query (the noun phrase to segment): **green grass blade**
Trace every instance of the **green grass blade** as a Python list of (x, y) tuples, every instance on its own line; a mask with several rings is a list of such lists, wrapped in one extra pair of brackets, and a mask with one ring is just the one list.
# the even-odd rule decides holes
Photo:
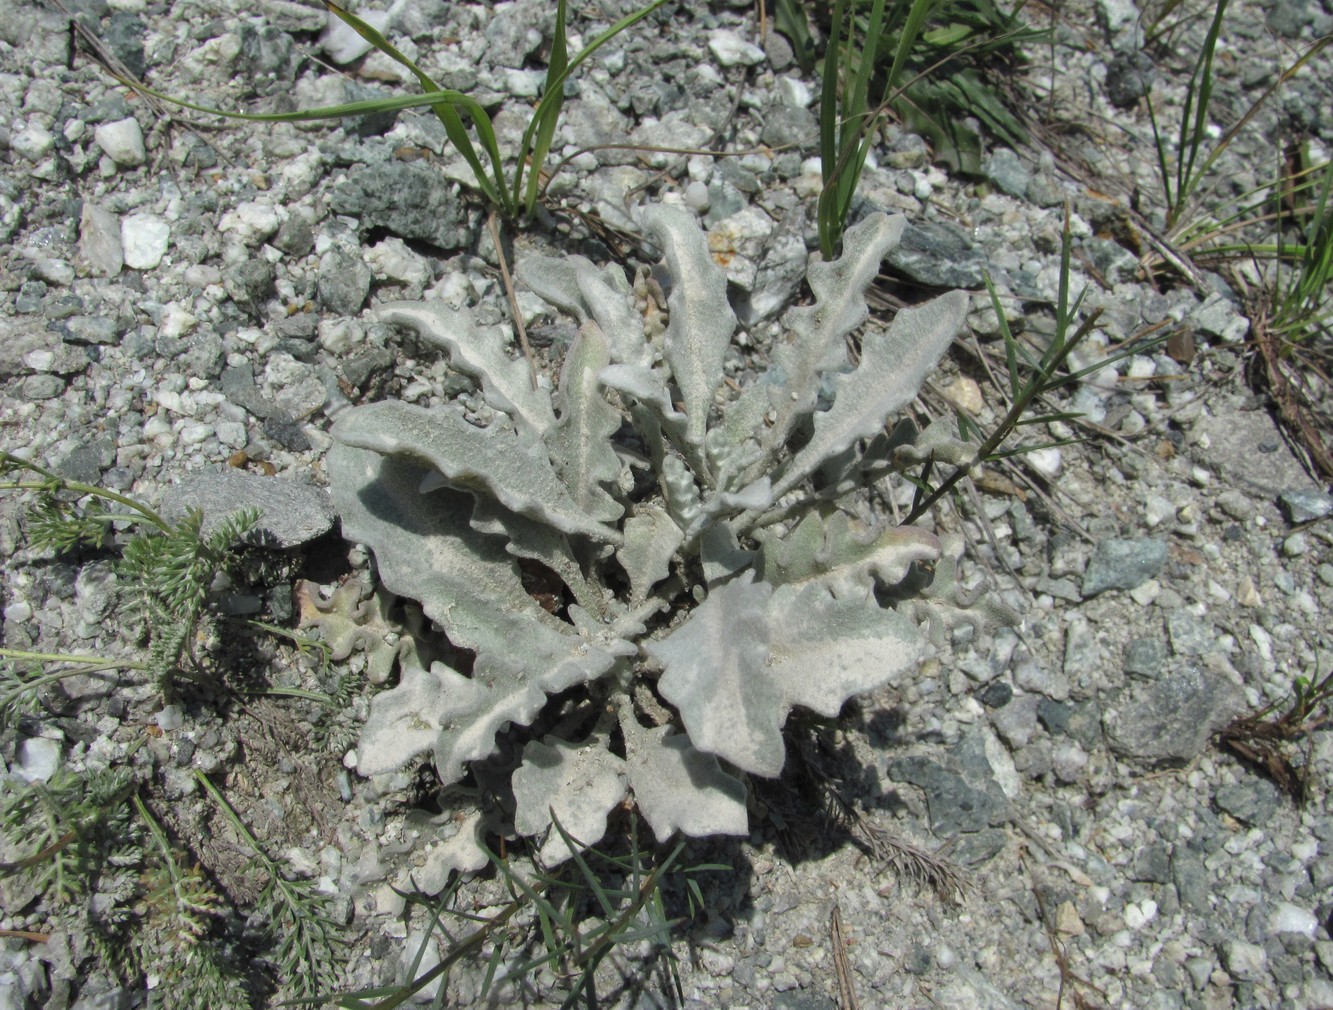
[[(567, 0), (559, 0), (556, 13), (556, 21), (542, 99), (532, 118), (523, 138), (514, 172), (514, 201), (516, 205), (521, 199), (526, 213), (531, 213), (535, 206), (542, 167), (550, 149), (564, 101), (564, 78), (568, 69), (568, 59), (566, 30)], [(523, 174), (529, 158), (528, 143), (535, 126), (535, 138), (532, 142), (530, 174), (526, 194), (521, 194)]]
[(1176, 216), (1200, 177), (1194, 171), (1207, 131), (1213, 83), (1213, 61), (1218, 40), (1229, 0), (1218, 0), (1216, 8), (1198, 61), (1191, 76), (1182, 113), (1176, 171), (1176, 205), (1168, 208), (1168, 223), (1174, 224)]
[[(538, 191), (540, 168), (549, 150), (550, 136), (546, 142), (546, 146), (538, 156), (534, 142), (535, 135), (549, 123), (549, 129), (553, 135), (564, 96), (563, 87), (568, 78), (589, 58), (606, 43), (649, 16), (665, 4), (668, 0), (654, 0), (648, 5), (616, 22), (598, 35), (557, 73), (548, 72), (545, 90), (524, 133), (520, 146), (520, 167), (516, 171), (516, 180), (513, 199), (517, 205), (521, 188), (517, 181), (522, 171), (522, 166), (531, 153), (532, 159), (532, 174), (523, 206), (529, 211), (534, 207)], [(553, 48), (552, 61), (556, 58)]]
[[(469, 111), (469, 117), (478, 127), (478, 134), (491, 160), (494, 179), (487, 177), (458, 111), (449, 103), (440, 102), (430, 105), (444, 127), (450, 143), (466, 161), (487, 199), (500, 206), (504, 188), (500, 154), (487, 116), (479, 106), (477, 110), (486, 121), (487, 130), (483, 131), (475, 113)], [(424, 92), (438, 92), (442, 90), (416, 63), (404, 55), (371, 25), (329, 0), (324, 0), (325, 6), (378, 50), (408, 69), (417, 79)], [(489, 144), (484, 136), (490, 131)]]

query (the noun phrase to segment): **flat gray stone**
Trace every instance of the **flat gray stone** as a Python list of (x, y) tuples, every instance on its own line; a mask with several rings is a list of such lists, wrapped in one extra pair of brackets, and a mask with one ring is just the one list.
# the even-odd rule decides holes
[(164, 492), (163, 514), (173, 521), (182, 518), (190, 508), (198, 508), (204, 513), (204, 532), (212, 532), (227, 517), (243, 508), (258, 508), (263, 512), (256, 528), (246, 540), (279, 548), (293, 547), (321, 536), (332, 528), (336, 514), (326, 491), (320, 488), (274, 477), (264, 477), (230, 469), (222, 472), (193, 474)]
[(1265, 779), (1254, 778), (1246, 781), (1220, 787), (1214, 794), (1213, 803), (1219, 809), (1247, 825), (1261, 826), (1269, 822), (1276, 813), (1282, 799), (1277, 787)]
[(1166, 541), (1149, 538), (1109, 539), (1098, 543), (1085, 571), (1081, 592), (1085, 599), (1112, 589), (1131, 590), (1159, 574), (1163, 569), (1167, 556)]
[(1279, 501), (1290, 522), (1294, 524), (1300, 524), (1328, 517), (1333, 514), (1333, 496), (1320, 491), (1301, 489), (1283, 492), (1279, 497)]
[(1187, 611), (1178, 610), (1170, 613), (1167, 618), (1167, 628), (1173, 652), (1180, 656), (1197, 656), (1213, 650), (1216, 644), (1217, 633), (1213, 623), (1196, 617)]
[(1268, 413), (1261, 411), (1228, 411), (1220, 416), (1200, 416), (1193, 424), (1193, 434), (1207, 436), (1208, 449), (1199, 450), (1202, 462), (1223, 478), (1222, 483), (1270, 496), (1299, 489), (1315, 489), (1299, 460), (1288, 450), (1283, 434)]
[(1130, 687), (1126, 699), (1103, 715), (1103, 726), (1112, 751), (1127, 760), (1150, 765), (1188, 762), (1207, 745), (1209, 738), (1243, 710), (1244, 698), (1239, 688), (1222, 676), (1191, 666), (1166, 675), (1155, 681)]
[(941, 288), (975, 288), (983, 285), (983, 272), (987, 262), (985, 256), (971, 245), (960, 233), (932, 221), (919, 224), (908, 224), (903, 233), (901, 243), (888, 253), (886, 260), (895, 269), (922, 285)]
[(413, 162), (391, 162), (353, 171), (346, 182), (334, 188), (329, 205), (337, 213), (359, 217), (362, 228), (380, 227), (402, 238), (427, 241), (445, 250), (463, 248), (471, 242), (471, 235), (465, 203), (459, 196), (457, 185), (449, 181), (432, 166)]

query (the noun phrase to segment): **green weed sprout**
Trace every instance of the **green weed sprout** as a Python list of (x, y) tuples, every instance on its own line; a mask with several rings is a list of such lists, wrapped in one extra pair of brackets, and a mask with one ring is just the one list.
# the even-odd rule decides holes
[[(703, 872), (731, 870), (723, 864), (678, 865), (687, 842), (682, 838), (649, 870), (647, 854), (639, 848), (636, 818), (631, 817), (628, 833), (630, 852), (620, 857), (582, 845), (553, 816), (551, 825), (574, 856), (559, 871), (530, 874), (517, 868), (508, 857), (487, 852), (490, 863), (510, 894), (511, 901), (496, 914), (483, 918), (451, 907), (461, 880), (457, 877), (438, 898), (430, 899), (417, 893), (404, 894), (408, 901), (426, 908), (430, 926), (409, 970), (409, 983), (350, 992), (336, 997), (336, 1005), (347, 1010), (387, 1010), (399, 1006), (441, 979), (458, 963), (485, 955), (485, 969), (479, 999), (494, 999), (496, 985), (547, 969), (568, 985), (560, 1006), (564, 1010), (578, 1005), (599, 1006), (594, 977), (598, 965), (619, 946), (649, 940), (658, 945), (667, 963), (681, 1003), (684, 998), (670, 945), (672, 932), (685, 918), (668, 918), (662, 887), (669, 878), (678, 878), (684, 886), (689, 919), (706, 905), (696, 877)], [(421, 973), (420, 965), (437, 930), (447, 936), (442, 924), (446, 914), (477, 924), (473, 931), (453, 944), (435, 966)], [(514, 929), (521, 912), (536, 920), (531, 927)], [(442, 1005), (444, 986), (435, 1004)], [(590, 905), (596, 918), (586, 916)]]
[[(1017, 12), (1005, 16), (990, 0), (915, 0), (886, 4), (885, 0), (834, 0), (821, 81), (820, 150), (823, 185), (817, 212), (822, 253), (829, 259), (838, 248), (877, 125), (890, 108), (931, 141), (939, 157), (962, 171), (977, 172), (980, 166), (980, 139), (960, 122), (965, 115), (974, 115), (1005, 142), (1016, 144), (1027, 138), (1022, 126), (974, 70), (957, 62), (962, 55), (997, 51), (1043, 35), (1017, 22)], [(776, 19), (779, 29), (792, 38), (797, 55), (812, 64), (813, 41), (803, 12), (794, 0), (778, 0)]]
[(1205, 152), (1211, 121), (1211, 102), (1214, 86), (1214, 57), (1228, 7), (1228, 0), (1218, 0), (1203, 44), (1193, 66), (1179, 120), (1171, 137), (1167, 124), (1159, 119), (1150, 95), (1147, 104), (1165, 208), (1165, 223), (1168, 237), (1177, 243), (1198, 231), (1211, 232), (1217, 225), (1188, 221), (1186, 214), (1199, 187), (1208, 177), (1217, 160), (1275, 93), (1301, 69), (1333, 41), (1333, 37), (1325, 37), (1316, 41), (1288, 67), (1258, 96), (1243, 115)]
[[(151, 97), (202, 113), (255, 122), (298, 122), (347, 118), (424, 106), (432, 108), (444, 127), (449, 142), (467, 164), (484, 199), (505, 218), (515, 219), (532, 213), (539, 197), (541, 177), (563, 106), (565, 81), (598, 49), (663, 6), (666, 0), (654, 0), (642, 9), (624, 17), (599, 34), (572, 59), (568, 55), (566, 31), (567, 1), (559, 0), (544, 90), (523, 134), (511, 168), (507, 170), (490, 117), (476, 100), (461, 92), (443, 88), (372, 26), (330, 0), (324, 0), (326, 7), (374, 47), (410, 71), (419, 81), (424, 94), (375, 99), (284, 113), (244, 113), (224, 111), (170, 96), (122, 78), (120, 82)], [(467, 123), (471, 124), (476, 140), (469, 134)]]

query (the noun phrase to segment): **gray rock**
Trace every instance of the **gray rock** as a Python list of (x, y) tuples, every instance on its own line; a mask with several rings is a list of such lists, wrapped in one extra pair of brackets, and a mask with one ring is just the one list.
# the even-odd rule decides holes
[(116, 456), (116, 441), (111, 435), (104, 436), (78, 444), (52, 467), (56, 472), (69, 479), (89, 484), (96, 484), (100, 481), (102, 472), (114, 465)]
[(64, 381), (55, 375), (47, 374), (28, 375), (21, 383), (19, 389), (19, 395), (24, 399), (30, 401), (38, 401), (51, 399), (60, 396), (65, 387)]
[(323, 535), (331, 528), (336, 515), (326, 492), (322, 489), (274, 477), (263, 477), (229, 469), (221, 472), (192, 474), (164, 492), (164, 513), (174, 520), (183, 517), (188, 509), (195, 508), (203, 510), (205, 533), (215, 529), (221, 521), (240, 509), (252, 507), (262, 510), (259, 524), (246, 540), (280, 548), (293, 547)]
[(340, 315), (354, 315), (360, 312), (361, 307), (369, 293), (372, 272), (359, 252), (335, 247), (326, 252), (320, 259), (317, 292), (320, 303), (331, 312)]
[(1131, 865), (1130, 879), (1142, 882), (1165, 884), (1171, 880), (1171, 849), (1166, 843), (1156, 842), (1141, 848), (1136, 855)]
[(1303, 28), (1314, 21), (1315, 12), (1311, 4), (1305, 0), (1277, 0), (1269, 10), (1265, 18), (1266, 24), (1276, 33), (1287, 38), (1294, 39), (1300, 38)]
[(220, 383), (222, 392), (230, 402), (243, 408), (257, 418), (267, 418), (275, 412), (276, 406), (262, 394), (255, 381), (252, 366), (248, 361), (240, 365), (228, 367), (222, 372)]
[(1167, 557), (1166, 541), (1149, 538), (1103, 540), (1098, 543), (1085, 571), (1081, 592), (1086, 599), (1111, 589), (1131, 590), (1160, 574)]
[(44, 298), (49, 288), (43, 281), (33, 279), (24, 282), (15, 298), (14, 305), (15, 311), (21, 314), (35, 314), (41, 311)]
[(125, 11), (117, 11), (112, 13), (100, 35), (100, 39), (125, 66), (134, 77), (142, 79), (146, 68), (144, 41), (147, 32), (143, 20), (136, 14)]
[(1266, 975), (1267, 955), (1263, 947), (1243, 940), (1231, 939), (1225, 942), (1219, 951), (1223, 965), (1234, 978), (1245, 980), (1259, 979)]
[(303, 214), (292, 213), (283, 221), (273, 239), (273, 246), (293, 257), (302, 257), (309, 253), (314, 245), (315, 239), (313, 227)]
[(1088, 254), (1097, 270), (1108, 283), (1115, 285), (1132, 281), (1138, 272), (1139, 266), (1139, 259), (1114, 240), (1091, 236), (1083, 240), (1082, 247)]
[(908, 224), (903, 233), (902, 242), (887, 255), (886, 262), (912, 280), (929, 287), (946, 288), (974, 288), (982, 286), (986, 258), (958, 231), (936, 222), (924, 222), (920, 224)]
[(1198, 656), (1210, 651), (1214, 648), (1216, 641), (1216, 629), (1211, 623), (1196, 617), (1187, 610), (1177, 610), (1170, 613), (1167, 618), (1167, 629), (1173, 652), (1180, 656)]
[(971, 833), (1002, 825), (1010, 818), (1009, 804), (994, 778), (984, 751), (984, 741), (979, 733), (962, 738), (955, 748), (948, 768), (922, 756), (912, 756), (896, 760), (889, 765), (889, 774), (892, 779), (918, 786), (925, 794), (933, 833), (942, 838), (951, 838), (961, 833)]
[(76, 622), (73, 630), (78, 637), (88, 639), (97, 637), (104, 629), (104, 622), (115, 604), (117, 579), (112, 564), (105, 562), (90, 562), (81, 568), (75, 582)]
[(230, 267), (223, 273), (223, 287), (234, 302), (252, 316), (259, 318), (263, 316), (265, 303), (274, 290), (276, 273), (273, 265), (260, 258), (250, 258)]
[(1132, 108), (1139, 99), (1147, 95), (1157, 75), (1154, 62), (1151, 57), (1140, 51), (1117, 53), (1108, 64), (1105, 81), (1106, 95), (1111, 104), (1122, 109)]
[(51, 327), (61, 334), (64, 340), (72, 344), (101, 345), (117, 343), (124, 332), (113, 319), (102, 316), (93, 316), (77, 315), (55, 324)]
[(769, 107), (764, 113), (764, 123), (760, 136), (763, 143), (773, 147), (797, 146), (803, 149), (811, 145), (817, 139), (819, 127), (815, 114), (806, 108), (782, 103), (778, 103)]
[(1070, 691), (1069, 679), (1062, 673), (1049, 670), (1037, 658), (1025, 653), (1015, 663), (1013, 676), (1015, 685), (1027, 692), (1041, 695), (1058, 700), (1068, 699)]
[(991, 720), (996, 731), (1012, 749), (1017, 750), (1027, 746), (1037, 729), (1038, 709), (1038, 695), (1021, 695), (1008, 704), (991, 712)]
[(464, 248), (471, 243), (472, 235), (465, 206), (459, 196), (457, 185), (450, 182), (432, 166), (415, 162), (390, 162), (356, 170), (331, 193), (330, 206), (337, 213), (359, 217), (362, 228), (382, 228), (402, 238), (427, 241), (445, 250)]
[(1031, 174), (1014, 151), (1008, 148), (997, 148), (984, 162), (982, 168), (985, 175), (1002, 192), (1019, 199), (1025, 197)]
[(1282, 492), (1279, 496), (1279, 501), (1290, 522), (1294, 524), (1300, 524), (1328, 517), (1333, 514), (1333, 496), (1320, 491), (1299, 489)]
[(1249, 826), (1262, 826), (1268, 824), (1282, 802), (1282, 798), (1276, 786), (1266, 779), (1253, 778), (1239, 783), (1222, 786), (1215, 791), (1213, 801), (1217, 808)]
[(1131, 676), (1150, 680), (1159, 677), (1165, 657), (1165, 651), (1161, 642), (1154, 638), (1138, 638), (1130, 641), (1125, 648), (1122, 663), (1124, 671)]
[(1182, 846), (1177, 846), (1172, 853), (1170, 864), (1171, 879), (1174, 884), (1182, 907), (1196, 914), (1205, 914), (1211, 911), (1211, 895), (1213, 891), (1211, 875), (1200, 856)]
[(825, 996), (814, 993), (790, 992), (778, 993), (772, 1004), (773, 1010), (837, 1010), (837, 1004), (831, 999)]
[(1223, 477), (1225, 483), (1273, 496), (1309, 486), (1309, 480), (1301, 463), (1286, 446), (1284, 434), (1265, 410), (1227, 411), (1220, 415), (1205, 415), (1195, 419), (1192, 435), (1206, 437), (1208, 448), (1201, 450), (1204, 463)]
[(1126, 759), (1147, 764), (1182, 763), (1191, 759), (1201, 751), (1212, 734), (1224, 726), (1244, 708), (1243, 695), (1234, 684), (1219, 675), (1193, 667), (1186, 667), (1150, 683), (1132, 685), (1123, 701), (1104, 715), (1103, 724), (1111, 749)]
[(1078, 614), (1074, 614), (1067, 620), (1064, 662), (1064, 672), (1067, 679), (1074, 683), (1086, 683), (1100, 667), (1103, 651), (1097, 640), (1096, 635), (1087, 620)]
[(311, 444), (300, 424), (294, 421), (289, 415), (275, 407), (272, 413), (264, 419), (262, 426), (263, 432), (283, 448), (293, 452), (305, 452), (311, 448)]
[(97, 276), (114, 277), (121, 271), (124, 261), (119, 219), (113, 214), (96, 205), (85, 201), (81, 214), (79, 250), (92, 272)]
[(293, 80), (296, 62), (295, 47), (292, 39), (284, 30), (268, 25), (256, 26), (244, 23), (238, 28), (239, 50), (236, 62), (236, 70), (250, 82)]

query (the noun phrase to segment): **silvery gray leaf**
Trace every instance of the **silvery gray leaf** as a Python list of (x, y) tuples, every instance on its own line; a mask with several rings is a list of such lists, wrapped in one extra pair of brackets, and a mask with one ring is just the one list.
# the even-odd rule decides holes
[(582, 327), (567, 353), (557, 392), (559, 419), (546, 435), (546, 441), (558, 472), (574, 501), (591, 518), (603, 523), (612, 522), (623, 515), (625, 509), (606, 491), (620, 476), (620, 461), (610, 440), (622, 424), (622, 414), (608, 402), (598, 375), (610, 362), (610, 350), (597, 323), (589, 322)]
[(960, 292), (949, 292), (920, 307), (902, 309), (886, 331), (870, 330), (862, 341), (862, 358), (856, 370), (836, 378), (834, 400), (830, 410), (814, 414), (814, 434), (790, 463), (773, 490), (777, 498), (805, 480), (823, 462), (859, 440), (879, 433), (890, 416), (910, 403), (959, 330), (966, 315), (967, 296)]
[(670, 563), (684, 539), (684, 534), (662, 506), (651, 504), (639, 505), (624, 524), (624, 543), (618, 548), (616, 556), (629, 578), (631, 589), (631, 603), (636, 604), (646, 599), (652, 587), (667, 577), (670, 571)]
[(428, 343), (445, 351), (453, 368), (477, 381), (488, 405), (509, 415), (517, 426), (524, 427), (537, 434), (545, 432), (555, 421), (548, 389), (533, 387), (531, 371), (526, 362), (510, 356), (497, 329), (476, 327), (470, 310), (454, 311), (436, 302), (393, 302), (375, 309), (376, 316), (385, 322), (410, 328)]
[(695, 838), (718, 834), (743, 835), (748, 833), (745, 784), (724, 771), (715, 757), (692, 746), (688, 737), (665, 726), (648, 729), (638, 725), (631, 712), (628, 718), (622, 715), (621, 722), (627, 754), (626, 769), (637, 807), (652, 828), (659, 842), (665, 842), (678, 830)]
[(642, 212), (642, 224), (648, 234), (662, 248), (673, 287), (668, 296), (669, 320), (664, 340), (665, 358), (684, 403), (687, 418), (686, 437), (693, 444), (702, 445), (714, 394), (721, 382), (725, 354), (737, 321), (727, 299), (725, 277), (712, 261), (705, 237), (692, 216), (680, 209), (663, 206), (649, 206)]
[(786, 442), (798, 420), (814, 411), (822, 373), (847, 367), (846, 339), (868, 316), (865, 291), (875, 279), (884, 256), (899, 242), (907, 220), (901, 215), (872, 214), (845, 232), (842, 256), (830, 262), (815, 262), (808, 269), (808, 281), (815, 296), (815, 304), (793, 309), (785, 320), (792, 331), (786, 341), (776, 346), (772, 357), (786, 379), (782, 396), (778, 398), (775, 422), (765, 436), (765, 446), (776, 447)]
[(608, 813), (625, 798), (628, 782), (624, 761), (607, 750), (607, 739), (596, 737), (581, 746), (548, 736), (542, 742), (532, 741), (524, 748), (522, 765), (513, 773), (512, 784), (516, 804), (514, 826), (523, 835), (534, 836), (552, 828), (541, 849), (541, 858), (548, 865), (555, 865), (569, 858), (572, 854), (563, 837), (552, 826), (552, 812), (565, 832), (584, 847), (593, 846), (605, 836)]
[(599, 541), (615, 543), (621, 539), (618, 531), (593, 519), (577, 504), (552, 467), (544, 445), (527, 430), (497, 423), (482, 429), (467, 421), (461, 408), (449, 404), (429, 409), (397, 401), (384, 401), (344, 411), (336, 423), (331, 435), (342, 444), (387, 455), (404, 455), (434, 467), (452, 486), (489, 495), (513, 512), (547, 523), (564, 533), (584, 535)]

